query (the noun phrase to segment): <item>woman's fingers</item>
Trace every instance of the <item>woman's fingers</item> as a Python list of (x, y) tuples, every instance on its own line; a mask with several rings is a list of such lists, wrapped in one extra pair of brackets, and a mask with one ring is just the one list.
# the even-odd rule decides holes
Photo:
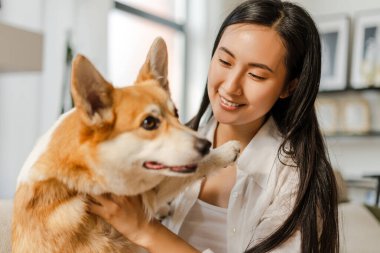
[(89, 200), (94, 203), (102, 206), (105, 205), (106, 205), (110, 202), (112, 201), (107, 197), (104, 195), (87, 195)]
[(150, 242), (150, 237), (156, 233), (157, 227), (161, 227), (161, 224), (150, 220), (146, 215), (141, 196), (128, 197), (111, 195), (99, 195), (95, 196), (88, 196), (88, 211), (93, 214), (97, 215), (106, 221), (127, 238), (133, 242), (144, 247)]
[(88, 212), (92, 213), (93, 214), (97, 215), (101, 217), (104, 215), (104, 210), (103, 206), (102, 206), (99, 204), (92, 201), (89, 201), (88, 204)]
[(93, 196), (88, 195), (89, 204), (88, 202), (88, 204), (89, 212), (97, 215), (101, 217), (107, 221), (110, 221), (115, 214), (116, 213), (120, 210), (120, 206), (115, 202), (107, 197), (103, 195), (99, 195)]

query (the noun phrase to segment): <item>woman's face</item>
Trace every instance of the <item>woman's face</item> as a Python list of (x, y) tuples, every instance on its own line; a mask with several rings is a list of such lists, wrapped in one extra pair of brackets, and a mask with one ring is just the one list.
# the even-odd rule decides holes
[(244, 125), (261, 124), (267, 114), (279, 97), (286, 97), (287, 93), (284, 85), (286, 74), (286, 69), (284, 63), (284, 58), (286, 54), (286, 50), (278, 33), (269, 27), (251, 24), (235, 24), (226, 28), (213, 57), (210, 66), (208, 76), (208, 93), (215, 118), (219, 123), (234, 125)]

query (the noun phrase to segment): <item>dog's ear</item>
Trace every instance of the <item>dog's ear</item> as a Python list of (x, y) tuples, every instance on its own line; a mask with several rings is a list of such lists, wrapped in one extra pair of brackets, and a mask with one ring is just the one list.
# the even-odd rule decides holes
[(157, 80), (160, 84), (166, 91), (170, 93), (169, 89), (168, 76), (167, 78), (168, 72), (168, 56), (167, 47), (165, 41), (161, 37), (157, 37), (152, 44), (149, 51), (145, 62), (141, 68), (136, 81), (137, 84), (141, 82), (146, 80), (153, 79)]
[(81, 55), (77, 55), (73, 61), (72, 70), (71, 90), (75, 106), (76, 107), (85, 123), (90, 126), (101, 126), (105, 124), (113, 122), (114, 117), (112, 109), (113, 97), (113, 86), (105, 80), (88, 59)]

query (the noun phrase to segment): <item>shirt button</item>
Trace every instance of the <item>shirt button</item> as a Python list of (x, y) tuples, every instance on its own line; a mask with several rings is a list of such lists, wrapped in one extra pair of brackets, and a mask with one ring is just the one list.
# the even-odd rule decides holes
[(233, 228), (232, 231), (234, 234), (236, 232), (236, 228)]
[(238, 198), (239, 194), (238, 192), (233, 192), (232, 196), (235, 198)]

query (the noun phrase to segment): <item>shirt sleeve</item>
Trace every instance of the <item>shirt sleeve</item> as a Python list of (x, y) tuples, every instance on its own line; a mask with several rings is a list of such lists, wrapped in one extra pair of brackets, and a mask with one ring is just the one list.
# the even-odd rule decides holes
[[(293, 209), (298, 190), (299, 180), (297, 169), (292, 167), (285, 166), (279, 175), (272, 202), (264, 212), (254, 233), (253, 244), (254, 245), (261, 241), (274, 232), (282, 225)], [(296, 231), (290, 238), (275, 249), (270, 252), (275, 253), (288, 253), (286, 252), (296, 253), (301, 252), (301, 235), (300, 231)]]

